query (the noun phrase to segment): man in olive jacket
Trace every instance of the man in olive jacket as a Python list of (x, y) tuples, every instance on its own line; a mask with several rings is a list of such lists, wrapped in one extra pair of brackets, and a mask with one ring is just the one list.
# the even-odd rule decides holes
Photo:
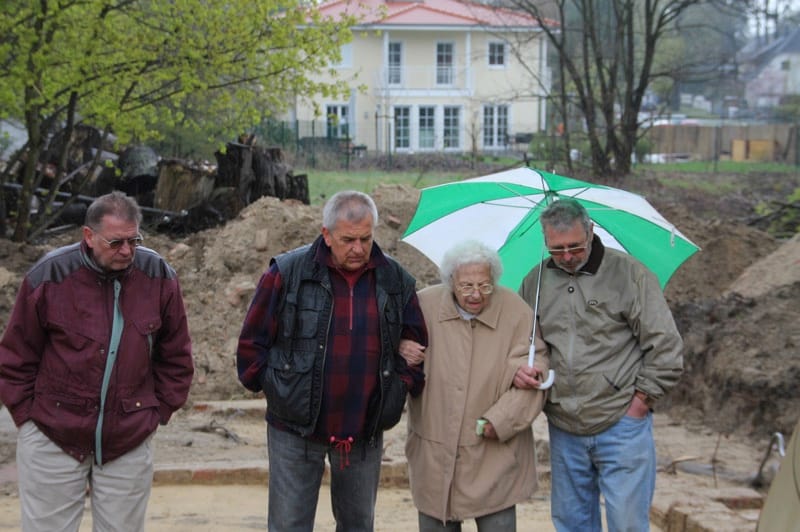
[[(655, 275), (630, 255), (605, 247), (593, 231), (593, 225), (585, 209), (575, 200), (563, 199), (550, 205), (540, 217), (550, 257), (531, 271), (523, 281), (519, 293), (534, 308), (538, 293), (541, 332), (551, 351), (550, 365), (557, 375), (544, 408), (549, 422), (552, 478), (551, 513), (557, 531), (601, 531), (600, 494), (604, 496), (608, 530), (649, 530), (649, 511), (655, 487), (656, 456), (652, 430), (652, 407), (677, 381), (682, 372), (682, 341)], [(525, 388), (533, 386), (524, 366), (516, 374), (514, 385)]]

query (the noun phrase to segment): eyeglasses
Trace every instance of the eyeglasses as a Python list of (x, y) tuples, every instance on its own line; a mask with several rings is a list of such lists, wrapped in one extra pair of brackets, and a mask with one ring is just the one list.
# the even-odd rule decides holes
[(483, 283), (478, 285), (470, 284), (461, 284), (456, 287), (456, 290), (463, 296), (469, 296), (476, 290), (483, 295), (488, 295), (493, 292), (494, 286), (490, 283)]
[(120, 249), (124, 243), (128, 244), (130, 248), (135, 248), (143, 243), (143, 236), (139, 234), (137, 236), (125, 239), (117, 239), (109, 240), (105, 238), (101, 235), (96, 232), (94, 233), (110, 248), (116, 250)]
[(586, 245), (579, 246), (575, 246), (558, 248), (547, 248), (548, 252), (553, 256), (562, 256), (568, 253), (572, 255), (584, 252), (588, 246)]

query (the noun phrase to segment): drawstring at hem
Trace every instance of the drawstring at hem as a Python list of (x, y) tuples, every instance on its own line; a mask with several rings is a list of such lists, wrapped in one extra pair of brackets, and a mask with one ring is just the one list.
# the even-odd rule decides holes
[(340, 470), (341, 470), (350, 465), (349, 460), (349, 454), (352, 448), (353, 439), (351, 436), (344, 439), (338, 439), (333, 436), (331, 436), (329, 441), (333, 448), (339, 452), (340, 458)]

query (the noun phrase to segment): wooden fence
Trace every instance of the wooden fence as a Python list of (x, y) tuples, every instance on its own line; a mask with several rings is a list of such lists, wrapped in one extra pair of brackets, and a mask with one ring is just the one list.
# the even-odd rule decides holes
[(769, 161), (800, 164), (798, 157), (798, 124), (729, 125), (715, 126), (681, 124), (654, 126), (647, 132), (646, 137), (650, 143), (649, 153), (661, 155), (668, 159), (686, 159), (706, 161), (721, 160), (754, 161)]

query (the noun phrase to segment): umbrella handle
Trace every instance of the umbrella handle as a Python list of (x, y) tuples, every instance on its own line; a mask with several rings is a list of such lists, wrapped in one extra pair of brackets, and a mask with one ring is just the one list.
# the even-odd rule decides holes
[[(553, 385), (555, 378), (555, 373), (553, 369), (548, 370), (548, 375), (547, 379), (538, 386), (538, 389), (543, 390), (549, 389)], [(529, 349), (528, 364), (529, 367), (533, 367), (534, 363), (535, 355), (535, 345), (536, 344), (532, 343)]]
[(548, 369), (548, 378), (544, 381), (546, 382), (541, 383), (538, 389), (543, 390), (545, 390), (549, 388), (553, 385), (555, 378), (555, 374), (554, 370), (550, 369), (549, 371)]

